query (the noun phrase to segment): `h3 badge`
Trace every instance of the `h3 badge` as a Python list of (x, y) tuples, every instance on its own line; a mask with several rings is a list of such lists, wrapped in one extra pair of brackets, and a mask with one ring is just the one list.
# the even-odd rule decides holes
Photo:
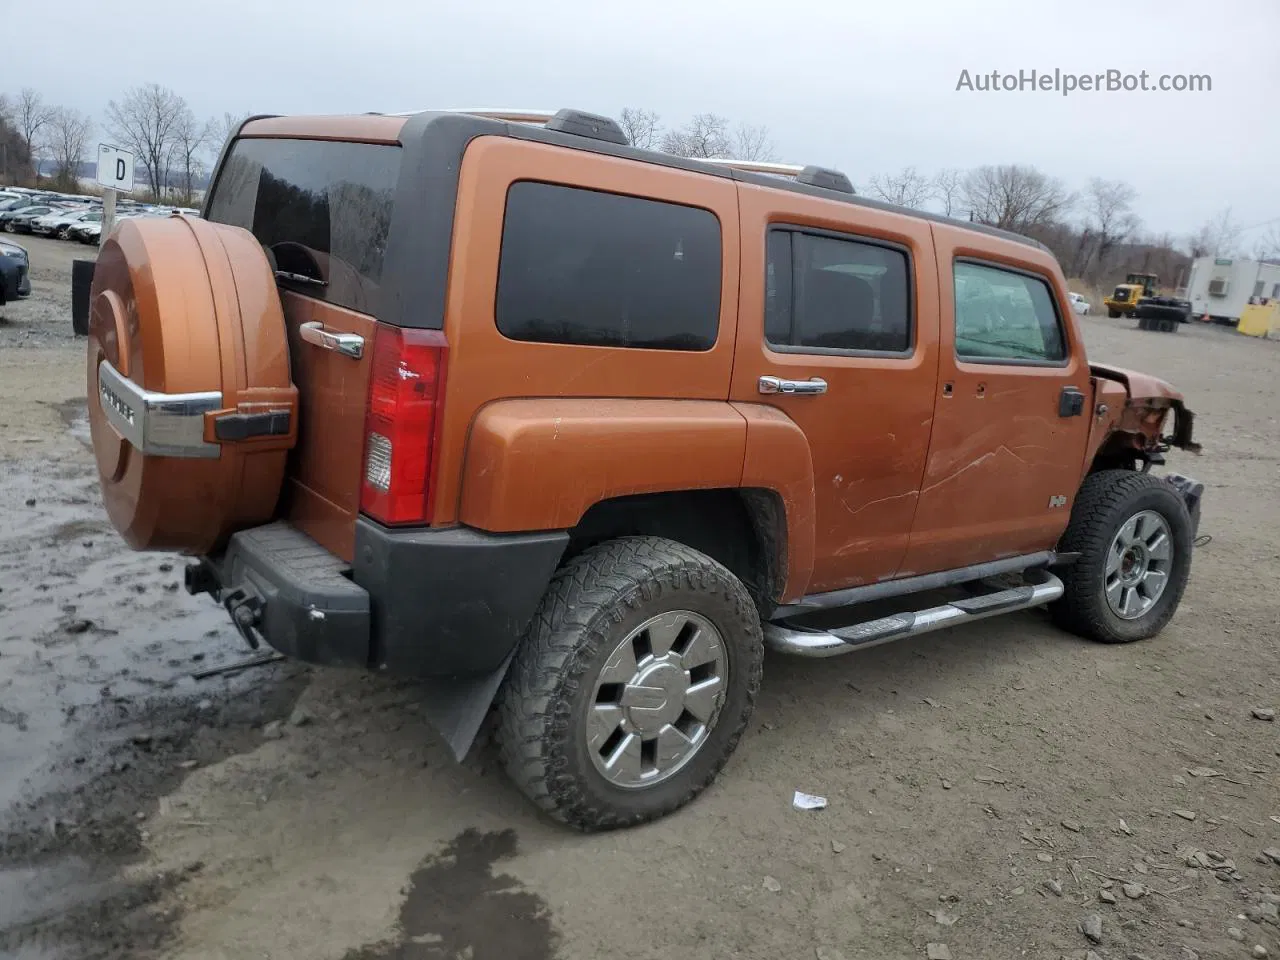
[(1067, 501), (1067, 497), (1064, 495), (1055, 495), (1050, 497), (1049, 502), (1049, 508), (1052, 509), (1060, 508), (1066, 505)]

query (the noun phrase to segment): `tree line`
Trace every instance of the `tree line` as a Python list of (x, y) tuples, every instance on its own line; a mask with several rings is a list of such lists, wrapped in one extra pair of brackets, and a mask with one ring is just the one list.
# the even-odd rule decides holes
[(245, 114), (225, 113), (222, 117), (199, 119), (181, 95), (154, 82), (137, 86), (107, 104), (100, 129), (92, 116), (73, 108), (47, 103), (38, 91), (26, 87), (13, 96), (0, 93), (0, 182), (39, 183), (42, 161), (53, 161), (52, 187), (70, 192), (78, 190), (80, 165), (93, 156), (94, 137), (100, 130), (117, 147), (133, 154), (149, 200), (175, 199), (186, 206), (192, 204), (211, 161)]
[[(1185, 282), (1191, 259), (1201, 255), (1238, 256), (1248, 253), (1260, 260), (1280, 258), (1280, 225), (1274, 225), (1247, 250), (1240, 244), (1244, 230), (1227, 207), (1185, 238), (1146, 232), (1133, 208), (1139, 193), (1128, 182), (1092, 177), (1082, 191), (1073, 191), (1061, 180), (1028, 165), (983, 165), (972, 169), (945, 168), (929, 175), (910, 165), (895, 173), (868, 174), (858, 192), (896, 205), (935, 212), (1016, 232), (1044, 243), (1057, 257), (1067, 275), (1094, 285), (1107, 285), (1132, 272), (1156, 273), (1169, 286)], [(779, 154), (767, 126), (735, 125), (717, 114), (699, 114), (683, 126), (666, 130), (654, 111), (628, 107), (622, 111), (619, 122), (632, 145), (685, 157), (726, 158), (755, 161), (776, 161)]]
[[(1248, 252), (1258, 259), (1280, 258), (1280, 224), (1275, 225), (1246, 252), (1241, 245), (1243, 230), (1228, 207), (1185, 238), (1145, 232), (1133, 208), (1138, 195), (1131, 183), (1094, 177), (1079, 191), (1030, 165), (983, 165), (967, 170), (948, 168), (927, 175), (911, 165), (895, 173), (870, 173), (856, 189), (876, 199), (1007, 229), (1039, 240), (1055, 253), (1068, 276), (1106, 285), (1131, 271), (1155, 272), (1169, 285), (1183, 280), (1191, 258), (1204, 255), (1235, 256)], [(191, 205), (216, 153), (246, 115), (233, 113), (201, 120), (178, 92), (156, 83), (145, 83), (108, 102), (101, 129), (115, 145), (133, 154), (151, 199), (174, 198)], [(76, 190), (79, 168), (98, 130), (93, 118), (79, 110), (46, 103), (38, 92), (28, 87), (11, 96), (0, 94), (0, 181), (37, 181), (41, 160), (52, 160), (54, 184), (61, 189)], [(780, 155), (770, 130), (764, 125), (735, 123), (716, 113), (698, 113), (681, 126), (667, 127), (655, 111), (626, 106), (618, 121), (632, 145), (689, 158), (727, 158), (759, 162), (777, 161)]]
[(912, 208), (936, 207), (941, 213), (1011, 230), (1038, 240), (1053, 250), (1067, 275), (1095, 284), (1108, 284), (1131, 272), (1156, 272), (1170, 286), (1185, 281), (1191, 259), (1208, 255), (1230, 257), (1250, 255), (1259, 260), (1280, 258), (1280, 225), (1274, 225), (1246, 248), (1242, 240), (1245, 230), (1227, 206), (1194, 232), (1184, 237), (1146, 232), (1133, 208), (1139, 192), (1126, 181), (1094, 177), (1080, 191), (1072, 191), (1063, 181), (1028, 165), (986, 165), (965, 171), (949, 169), (928, 177), (911, 167), (890, 175), (872, 175), (867, 182), (869, 195)]

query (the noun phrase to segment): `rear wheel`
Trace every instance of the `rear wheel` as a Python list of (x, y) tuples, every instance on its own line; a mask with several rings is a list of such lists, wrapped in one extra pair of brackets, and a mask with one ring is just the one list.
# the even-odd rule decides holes
[(1154, 636), (1168, 623), (1180, 602), (1189, 575), (1193, 542), (1193, 522), (1183, 499), (1171, 484), (1153, 475), (1122, 470), (1101, 471), (1086, 478), (1073, 507), (1071, 521), (1059, 547), (1062, 553), (1080, 553), (1078, 558), (1062, 575), (1066, 593), (1049, 608), (1057, 624), (1085, 638), (1110, 643), (1130, 642)]
[(1120, 311), (1110, 308), (1108, 308), (1108, 317), (1114, 319), (1120, 317), (1121, 314)]
[(499, 703), (501, 752), (506, 770), (521, 791), (549, 815), (582, 830), (596, 830), (632, 825), (659, 818), (687, 804), (710, 784), (734, 750), (751, 714), (762, 673), (763, 645), (759, 613), (742, 583), (721, 564), (673, 540), (640, 537), (615, 540), (586, 550), (557, 573), (513, 664)]

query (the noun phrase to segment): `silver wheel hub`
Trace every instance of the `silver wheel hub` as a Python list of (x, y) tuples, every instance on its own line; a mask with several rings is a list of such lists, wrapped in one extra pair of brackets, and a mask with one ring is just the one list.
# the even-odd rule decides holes
[(597, 770), (614, 786), (631, 789), (649, 787), (672, 776), (693, 758), (705, 743), (718, 718), (726, 690), (728, 665), (727, 650), (718, 631), (706, 618), (689, 611), (672, 611), (649, 619), (628, 634), (613, 650), (597, 678), (587, 709), (586, 737), (588, 754)]
[(1104, 579), (1104, 588), (1109, 608), (1122, 619), (1136, 619), (1144, 615), (1158, 602), (1168, 583), (1174, 556), (1171, 530), (1165, 518), (1156, 512), (1147, 510), (1133, 515), (1118, 530), (1109, 548)]

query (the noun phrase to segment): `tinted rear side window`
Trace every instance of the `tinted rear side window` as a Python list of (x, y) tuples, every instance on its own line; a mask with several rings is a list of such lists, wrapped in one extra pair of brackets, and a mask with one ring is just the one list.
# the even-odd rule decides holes
[(912, 320), (910, 269), (907, 253), (889, 246), (778, 228), (768, 233), (765, 331), (767, 342), (776, 347), (806, 351), (842, 350), (864, 352), (906, 353), (911, 350)]
[(280, 278), (289, 287), (365, 313), (375, 310), (402, 150), (394, 145), (280, 139), (243, 139), (236, 142), (219, 175), (209, 206), (209, 219), (250, 229), (262, 244), (275, 270), (303, 279)]
[(507, 199), (496, 306), (496, 324), (503, 335), (516, 340), (586, 345), (706, 351), (714, 345), (718, 332), (721, 286), (721, 233), (718, 219), (707, 210), (669, 203), (524, 180), (510, 186)]

